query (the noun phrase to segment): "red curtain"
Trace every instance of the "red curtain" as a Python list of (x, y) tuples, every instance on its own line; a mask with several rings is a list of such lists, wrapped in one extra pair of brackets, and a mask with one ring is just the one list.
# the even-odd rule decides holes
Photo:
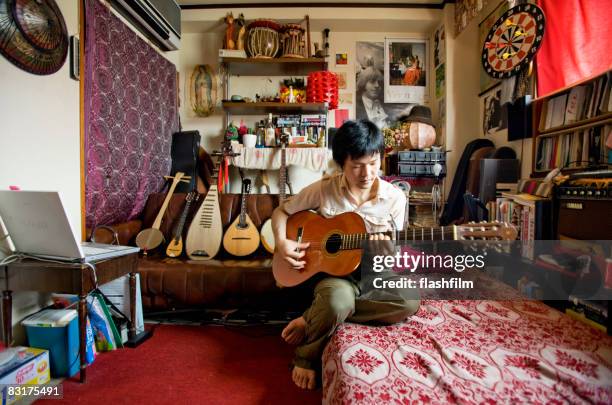
[(581, 80), (609, 70), (612, 66), (612, 50), (610, 46), (612, 39), (612, 0), (537, 0), (546, 17), (546, 24), (543, 42), (537, 56), (538, 96), (542, 96)]

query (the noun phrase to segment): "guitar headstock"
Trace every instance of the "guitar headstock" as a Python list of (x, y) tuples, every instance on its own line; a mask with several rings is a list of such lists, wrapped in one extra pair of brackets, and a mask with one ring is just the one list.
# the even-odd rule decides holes
[(191, 176), (186, 176), (185, 173), (181, 172), (177, 172), (174, 176), (165, 176), (163, 177), (167, 180), (173, 179), (172, 180), (173, 185), (175, 185), (181, 182), (189, 183), (191, 179)]
[(508, 223), (494, 222), (469, 223), (456, 226), (458, 240), (515, 240), (518, 234), (517, 229), (512, 225)]
[(246, 195), (250, 193), (251, 189), (251, 180), (247, 178), (248, 179), (244, 179), (242, 185), (242, 193)]
[(279, 139), (280, 143), (281, 143), (281, 147), (285, 147), (288, 146), (289, 140), (289, 134), (285, 132), (281, 132)]
[(192, 191), (188, 193), (186, 197), (186, 202), (189, 203), (194, 202), (192, 201), (197, 201), (199, 197), (198, 193), (196, 191)]

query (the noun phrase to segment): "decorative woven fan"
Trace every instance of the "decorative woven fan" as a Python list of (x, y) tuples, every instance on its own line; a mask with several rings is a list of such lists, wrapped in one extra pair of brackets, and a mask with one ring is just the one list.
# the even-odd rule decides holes
[(217, 75), (213, 68), (209, 65), (197, 65), (192, 73), (189, 86), (189, 94), (191, 107), (195, 114), (200, 117), (206, 117), (210, 115), (214, 112), (217, 101)]
[(57, 72), (65, 62), (68, 48), (68, 37), (66, 25), (62, 15), (54, 0), (0, 0), (0, 52), (10, 61), (18, 67), (28, 72), (39, 75), (48, 75)]

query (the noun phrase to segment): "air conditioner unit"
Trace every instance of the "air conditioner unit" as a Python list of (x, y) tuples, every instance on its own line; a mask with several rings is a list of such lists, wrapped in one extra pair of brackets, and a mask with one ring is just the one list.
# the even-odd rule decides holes
[(176, 50), (180, 48), (181, 26), (181, 10), (179, 5), (173, 0), (113, 0), (112, 4), (120, 13), (131, 21), (138, 30), (148, 38), (153, 41), (164, 51)]

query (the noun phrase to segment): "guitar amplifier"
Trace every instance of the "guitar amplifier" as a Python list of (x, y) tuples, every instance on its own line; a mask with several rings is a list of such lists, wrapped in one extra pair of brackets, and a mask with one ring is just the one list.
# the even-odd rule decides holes
[(558, 187), (556, 191), (558, 224), (557, 235), (559, 239), (568, 238), (586, 240), (612, 240), (612, 190), (612, 184), (606, 184), (602, 187), (601, 181), (593, 182), (584, 179), (579, 182), (569, 182), (569, 184)]
[(397, 174), (401, 176), (416, 177), (435, 177), (433, 169), (434, 164), (438, 163), (443, 167), (438, 178), (444, 178), (446, 175), (446, 152), (442, 151), (422, 151), (418, 150), (414, 151), (410, 150), (400, 151), (397, 154)]

